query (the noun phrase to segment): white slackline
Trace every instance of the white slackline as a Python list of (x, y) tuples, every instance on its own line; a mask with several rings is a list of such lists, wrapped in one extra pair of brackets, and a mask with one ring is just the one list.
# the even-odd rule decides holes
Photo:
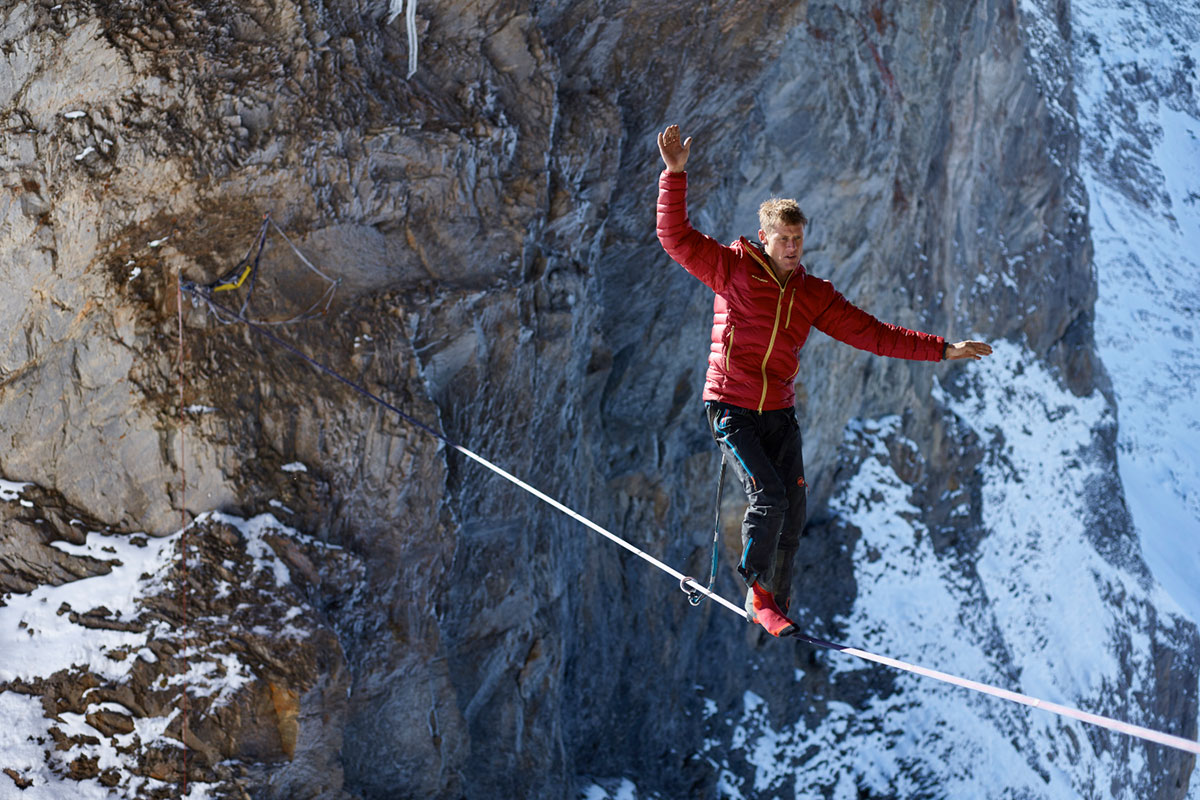
[[(421, 422), (394, 405), (308, 356), (261, 325), (214, 302), (212, 298), (192, 286), (181, 286), (183, 290), (203, 300), (216, 310), (240, 321), (342, 383), (396, 413), (403, 419), (560, 511), (650, 563), (679, 581), (681, 588), (690, 587), (694, 592), (707, 597), (747, 620), (750, 616), (744, 608), (727, 600), (599, 525), (487, 460), (451, 440), (442, 433)], [(801, 634), (795, 634), (793, 638), (815, 645), (843, 652), (868, 660), (1014, 702), (1030, 706), (1189, 752), (1200, 754), (1200, 743), (1195, 741), (1064, 706), (957, 676)]]
[[(1025, 705), (1189, 752), (1200, 754), (1200, 743), (1192, 740), (1054, 703), (1037, 698), (855, 648), (824, 641), (803, 635), (794, 637), (812, 644), (832, 649), (864, 659), (1020, 704)], [(650, 563), (680, 581), (681, 587), (686, 585), (744, 618), (749, 619), (748, 612), (740, 606), (729, 601), (606, 529), (480, 456), (458, 444), (450, 444), (453, 448), (565, 514)]]

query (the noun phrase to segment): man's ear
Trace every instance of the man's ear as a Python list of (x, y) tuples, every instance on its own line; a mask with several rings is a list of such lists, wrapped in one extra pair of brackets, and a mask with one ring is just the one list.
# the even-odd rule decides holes
[(763, 229), (760, 228), (758, 232), (758, 236), (761, 243), (765, 245), (767, 240), (767, 232)]

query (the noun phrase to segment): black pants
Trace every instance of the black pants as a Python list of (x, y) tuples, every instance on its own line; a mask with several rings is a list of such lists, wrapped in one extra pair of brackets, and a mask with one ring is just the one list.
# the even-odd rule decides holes
[(807, 486), (804, 479), (801, 433), (793, 409), (757, 412), (722, 403), (709, 401), (705, 404), (711, 432), (742, 483), (749, 502), (743, 521), (741, 533), (743, 550), (738, 570), (749, 586), (757, 580), (772, 592), (785, 610), (790, 596), (793, 561), (805, 520)]

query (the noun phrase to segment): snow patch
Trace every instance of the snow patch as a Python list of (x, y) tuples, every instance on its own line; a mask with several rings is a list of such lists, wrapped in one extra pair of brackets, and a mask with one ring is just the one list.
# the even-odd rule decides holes
[[(619, 778), (617, 779), (600, 779), (582, 789), (577, 800), (639, 800), (638, 790), (635, 784), (627, 778)], [(651, 800), (658, 795), (653, 794), (641, 796), (646, 800)]]
[(32, 484), (15, 482), (7, 480), (0, 479), (0, 500), (7, 502), (12, 502), (20, 499), (21, 491)]
[[(158, 659), (146, 643), (152, 639), (180, 641), (180, 633), (163, 622), (145, 622), (146, 632), (122, 631), (88, 627), (70, 621), (69, 612), (85, 613), (102, 606), (111, 620), (137, 620), (142, 601), (175, 590), (168, 583), (171, 570), (178, 558), (183, 531), (161, 538), (88, 532), (83, 545), (56, 541), (51, 546), (72, 556), (93, 558), (108, 565), (110, 571), (57, 586), (41, 586), (28, 593), (5, 593), (0, 611), (0, 682), (18, 681), (33, 682), (65, 670), (86, 670), (105, 681), (121, 684), (138, 662), (155, 663)], [(164, 717), (138, 718), (118, 703), (96, 701), (88, 711), (109, 710), (132, 717), (134, 732), (106, 737), (93, 728), (82, 713), (59, 713), (56, 718), (45, 718), (41, 698), (0, 690), (0, 752), (3, 764), (30, 786), (19, 793), (22, 800), (55, 800), (67, 796), (88, 800), (113, 797), (110, 789), (91, 779), (79, 782), (65, 778), (70, 762), (80, 757), (95, 758), (100, 771), (115, 770), (117, 796), (134, 797), (168, 789), (166, 784), (132, 774), (129, 751), (155, 744), (172, 749), (179, 743), (165, 734), (177, 711)], [(186, 686), (190, 697), (213, 697), (215, 707), (227, 702), (256, 676), (235, 654), (216, 651), (213, 644), (185, 647), (186, 674), (173, 675), (164, 685)], [(222, 514), (204, 514), (188, 530), (211, 519), (238, 528), (257, 570), (265, 570), (280, 587), (290, 581), (287, 569), (264, 540), (270, 534), (304, 538), (268, 514), (246, 520)], [(308, 634), (290, 624), (305, 611), (291, 605), (280, 612), (284, 636), (301, 637)], [(51, 732), (55, 727), (66, 736), (86, 736), (65, 750), (56, 750)], [(12, 501), (26, 484), (0, 480), (0, 497)], [(189, 783), (189, 798), (209, 797), (211, 786)], [(0, 774), (0, 796), (8, 797), (6, 786), (17, 785), (10, 776)]]

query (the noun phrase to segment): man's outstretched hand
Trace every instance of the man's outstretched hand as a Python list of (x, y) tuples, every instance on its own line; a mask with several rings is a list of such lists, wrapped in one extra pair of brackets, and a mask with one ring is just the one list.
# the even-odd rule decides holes
[(690, 152), (692, 137), (688, 137), (681, 145), (678, 125), (670, 125), (663, 132), (658, 134), (658, 144), (662, 158), (667, 170), (671, 172), (680, 172), (684, 171)]
[(953, 360), (970, 358), (974, 360), (979, 360), (984, 356), (990, 355), (993, 352), (991, 346), (983, 342), (975, 341), (964, 341), (952, 344), (947, 344), (945, 355), (945, 360)]

